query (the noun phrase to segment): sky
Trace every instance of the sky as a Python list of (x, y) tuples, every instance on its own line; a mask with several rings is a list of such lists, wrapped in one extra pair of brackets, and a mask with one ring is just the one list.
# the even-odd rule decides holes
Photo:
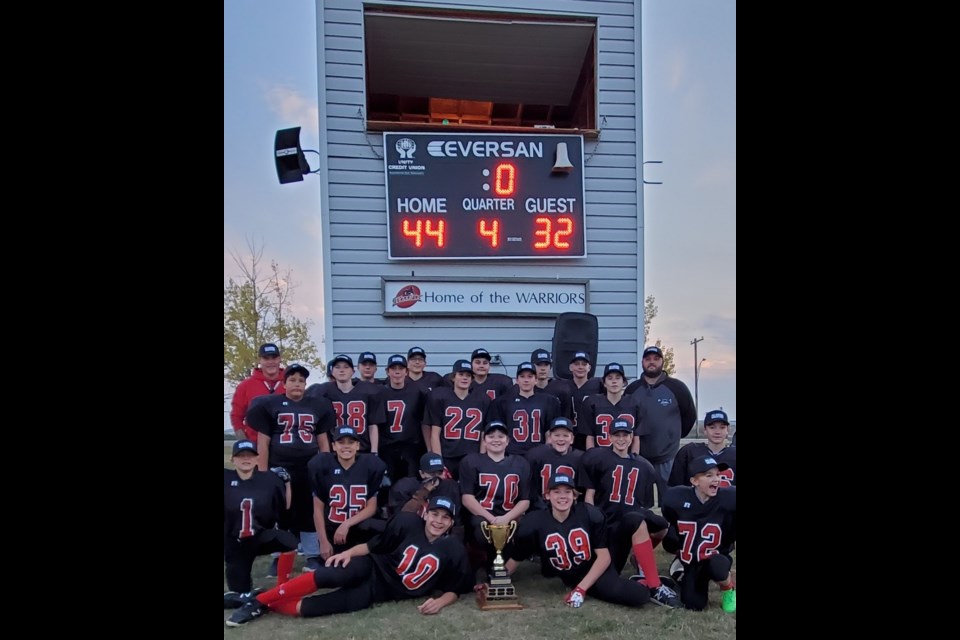
[[(643, 160), (663, 163), (646, 165), (645, 180), (664, 184), (644, 186), (645, 230), (645, 292), (655, 297), (659, 311), (651, 326), (650, 339), (674, 350), (677, 376), (694, 392), (694, 339), (704, 338), (697, 345), (697, 358), (702, 360), (697, 388), (701, 419), (706, 411), (721, 407), (736, 419), (736, 0), (648, 0), (642, 3), (643, 33)], [(314, 321), (312, 338), (328, 358), (323, 342), (322, 259), (320, 252), (320, 179), (308, 175), (303, 182), (279, 185), (273, 160), (273, 143), (276, 130), (300, 125), (302, 148), (319, 150), (315, 0), (224, 0), (224, 279), (239, 274), (232, 255), (246, 253), (249, 242), (263, 246), (265, 265), (272, 259), (293, 270), (295, 316)], [(313, 169), (318, 155), (305, 153)]]

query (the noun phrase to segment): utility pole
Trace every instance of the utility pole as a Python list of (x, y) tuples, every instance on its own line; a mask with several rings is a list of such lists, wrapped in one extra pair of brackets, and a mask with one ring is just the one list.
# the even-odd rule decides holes
[(697, 424), (699, 424), (700, 415), (699, 411), (698, 396), (699, 365), (700, 361), (698, 357), (698, 352), (697, 347), (698, 343), (704, 340), (702, 336), (698, 339), (694, 339), (689, 343), (694, 346), (695, 380), (695, 406), (697, 418)]

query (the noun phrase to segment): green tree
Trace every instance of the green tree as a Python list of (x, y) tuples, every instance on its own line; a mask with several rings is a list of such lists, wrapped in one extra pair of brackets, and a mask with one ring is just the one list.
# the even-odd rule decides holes
[(224, 287), (224, 379), (234, 385), (246, 378), (257, 364), (259, 345), (268, 342), (276, 343), (280, 349), (284, 363), (298, 362), (313, 370), (323, 372), (325, 368), (316, 346), (308, 334), (313, 322), (297, 319), (292, 312), (292, 296), (296, 286), (292, 280), (292, 269), (284, 270), (273, 260), (266, 271), (262, 266), (263, 247), (248, 241), (248, 253), (243, 256), (231, 250), (230, 255), (240, 271), (239, 276), (229, 278)]
[[(651, 323), (658, 313), (658, 308), (655, 303), (655, 297), (652, 295), (648, 295), (645, 300), (644, 313), (644, 347), (648, 344)], [(675, 374), (676, 368), (674, 360), (674, 352), (673, 348), (664, 348), (659, 337), (654, 344), (661, 349), (664, 355), (664, 364), (663, 369), (671, 376)]]

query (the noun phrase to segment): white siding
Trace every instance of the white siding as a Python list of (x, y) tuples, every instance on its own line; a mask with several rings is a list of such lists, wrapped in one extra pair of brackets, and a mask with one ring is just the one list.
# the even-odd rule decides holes
[(639, 2), (600, 0), (485, 0), (481, 5), (467, 2), (395, 2), (382, 4), (479, 10), (496, 10), (597, 17), (598, 29), (598, 100), (599, 140), (584, 139), (587, 259), (546, 261), (394, 262), (387, 261), (385, 186), (382, 133), (365, 131), (363, 8), (362, 0), (317, 0), (321, 146), (322, 212), (327, 355), (344, 352), (355, 358), (363, 349), (375, 352), (382, 365), (389, 355), (419, 344), (428, 352), (428, 369), (446, 374), (454, 360), (481, 346), (502, 357), (510, 376), (535, 347), (551, 348), (554, 324), (553, 318), (382, 317), (380, 276), (467, 276), (589, 279), (589, 312), (599, 316), (599, 365), (615, 360), (624, 364), (631, 379), (637, 375), (638, 354), (642, 349), (643, 247), (641, 173), (641, 95)]

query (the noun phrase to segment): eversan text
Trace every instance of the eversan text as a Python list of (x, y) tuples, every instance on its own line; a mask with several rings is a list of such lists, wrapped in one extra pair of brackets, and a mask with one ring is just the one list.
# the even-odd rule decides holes
[(526, 157), (543, 158), (543, 143), (506, 141), (500, 142), (491, 140), (470, 142), (458, 141), (432, 141), (428, 143), (427, 148), (429, 155), (436, 157), (464, 157), (468, 156), (481, 157), (491, 157), (514, 158)]

